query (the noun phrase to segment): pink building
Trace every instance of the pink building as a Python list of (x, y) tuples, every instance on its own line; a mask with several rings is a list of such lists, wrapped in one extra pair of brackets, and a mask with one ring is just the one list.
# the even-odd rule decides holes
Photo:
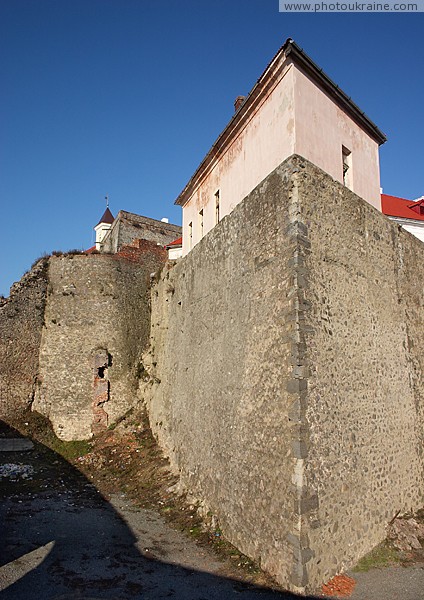
[(183, 207), (183, 255), (187, 254), (195, 244), (241, 201), (251, 191), (282, 162), (293, 154), (299, 154), (319, 167), (381, 211), (379, 161), (378, 147), (387, 140), (384, 135), (335, 83), (329, 79), (322, 70), (289, 38), (272, 60), (248, 96), (236, 100), (236, 113), (219, 137), (175, 202)]

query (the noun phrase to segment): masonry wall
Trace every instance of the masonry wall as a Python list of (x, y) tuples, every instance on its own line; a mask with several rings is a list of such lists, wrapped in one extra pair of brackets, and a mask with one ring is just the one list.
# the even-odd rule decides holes
[(66, 440), (90, 438), (93, 432), (112, 423), (134, 404), (139, 367), (139, 355), (148, 341), (150, 324), (149, 301), (150, 274), (160, 267), (165, 257), (165, 250), (145, 241), (143, 249), (127, 248), (119, 255), (98, 254), (51, 257), (48, 270), (49, 288), (40, 351), (39, 375), (33, 408), (49, 417), (57, 435)]
[(317, 496), (317, 506), (305, 528), (312, 557), (305, 565), (305, 579), (309, 585), (318, 584), (339, 570), (350, 566), (385, 537), (386, 525), (397, 513), (419, 508), (423, 503), (423, 464), (420, 456), (423, 428), (420, 382), (422, 377), (423, 287), (421, 260), (424, 248), (421, 242), (399, 228), (357, 196), (306, 161), (299, 160), (294, 179), (299, 199), (299, 220), (303, 225), (310, 248), (304, 253), (305, 291), (310, 307), (303, 315), (304, 340), (307, 352), (304, 392), (305, 407), (301, 417), (306, 433), (303, 461), (305, 485)]
[(422, 395), (423, 341), (423, 245), (364, 201), (303, 158), (293, 155), (268, 177), (157, 284), (153, 293), (151, 351), (144, 356), (144, 366), (150, 375), (141, 391), (149, 405), (152, 427), (187, 488), (204, 501), (206, 508), (217, 515), (228, 538), (293, 591), (314, 590), (332, 575), (348, 567), (385, 537), (385, 526), (396, 513), (419, 508), (423, 503), (423, 399)]
[(124, 246), (130, 244), (136, 239), (144, 239), (158, 244), (164, 246), (168, 244), (181, 236), (182, 232), (182, 228), (176, 225), (145, 217), (124, 211), (120, 211), (111, 228), (105, 237), (102, 246), (102, 251), (114, 253), (118, 251)]
[(38, 354), (44, 317), (44, 312), (47, 284), (47, 259), (40, 259), (32, 269), (18, 282), (12, 286), (9, 298), (0, 301), (0, 416), (17, 416), (22, 409), (28, 408), (32, 400), (35, 382), (38, 371)]
[(295, 301), (294, 260), (296, 233), (288, 229), (291, 219), (291, 195), (288, 174), (284, 171), (270, 177), (226, 217), (183, 259), (167, 271), (152, 293), (152, 352), (144, 357), (144, 364), (151, 377), (140, 392), (148, 402), (152, 427), (190, 493), (204, 500), (205, 510), (217, 515), (225, 535), (242, 551), (261, 562), (262, 566), (285, 582), (292, 578), (294, 545), (298, 546), (297, 518), (293, 512), (297, 502), (297, 490), (293, 484), (294, 456), (298, 451), (297, 436), (288, 417), (293, 405), (296, 384), (293, 374), (297, 351), (294, 312)]
[(416, 432), (422, 471), (422, 478), (424, 482), (424, 333), (424, 262), (422, 258), (424, 251), (424, 243), (405, 231), (402, 227), (397, 226), (397, 232), (399, 237), (398, 250), (398, 263), (400, 302), (405, 312), (407, 337), (406, 342), (408, 354), (410, 381), (414, 396), (414, 400), (417, 413)]

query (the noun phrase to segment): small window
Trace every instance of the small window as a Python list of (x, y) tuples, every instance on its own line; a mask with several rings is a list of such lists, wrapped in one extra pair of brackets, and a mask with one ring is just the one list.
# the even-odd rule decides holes
[(342, 146), (342, 154), (343, 176), (343, 184), (350, 189), (352, 189), (352, 155), (351, 151), (344, 146)]
[(220, 191), (218, 190), (215, 194), (215, 224), (218, 224), (220, 221)]
[(201, 238), (203, 237), (204, 225), (204, 221), (203, 217), (204, 217), (203, 209), (199, 211), (199, 237)]
[(190, 222), (188, 226), (189, 247), (190, 251), (192, 249), (193, 235), (193, 229), (192, 222)]

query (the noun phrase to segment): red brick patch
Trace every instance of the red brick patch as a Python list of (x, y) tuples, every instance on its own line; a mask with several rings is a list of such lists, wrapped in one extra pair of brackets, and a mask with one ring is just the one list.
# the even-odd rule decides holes
[(352, 593), (356, 583), (354, 579), (345, 575), (337, 575), (330, 580), (322, 586), (322, 595), (327, 597), (344, 598), (349, 597)]
[(115, 256), (124, 258), (133, 262), (143, 262), (146, 255), (151, 255), (155, 256), (165, 263), (167, 256), (167, 252), (163, 247), (152, 241), (141, 239), (135, 239), (132, 243), (124, 246), (117, 252)]

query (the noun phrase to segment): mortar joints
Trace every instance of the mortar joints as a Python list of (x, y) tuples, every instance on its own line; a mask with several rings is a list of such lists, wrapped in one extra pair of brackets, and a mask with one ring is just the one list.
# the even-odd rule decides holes
[(298, 173), (293, 171), (289, 210), (289, 225), (284, 231), (293, 250), (288, 262), (290, 285), (288, 296), (290, 304), (291, 349), (292, 365), (286, 391), (293, 396), (293, 402), (288, 416), (291, 421), (291, 450), (293, 461), (293, 482), (294, 515), (293, 528), (287, 540), (293, 548), (291, 582), (296, 590), (303, 592), (308, 584), (308, 574), (307, 563), (313, 556), (309, 543), (304, 517), (309, 512), (317, 508), (318, 496), (308, 493), (305, 471), (305, 460), (308, 456), (309, 444), (309, 430), (306, 418), (306, 404), (308, 389), (307, 347), (305, 341), (305, 333), (310, 331), (304, 320), (311, 306), (307, 298), (308, 281), (305, 257), (311, 248), (307, 225), (303, 222), (300, 202)]

